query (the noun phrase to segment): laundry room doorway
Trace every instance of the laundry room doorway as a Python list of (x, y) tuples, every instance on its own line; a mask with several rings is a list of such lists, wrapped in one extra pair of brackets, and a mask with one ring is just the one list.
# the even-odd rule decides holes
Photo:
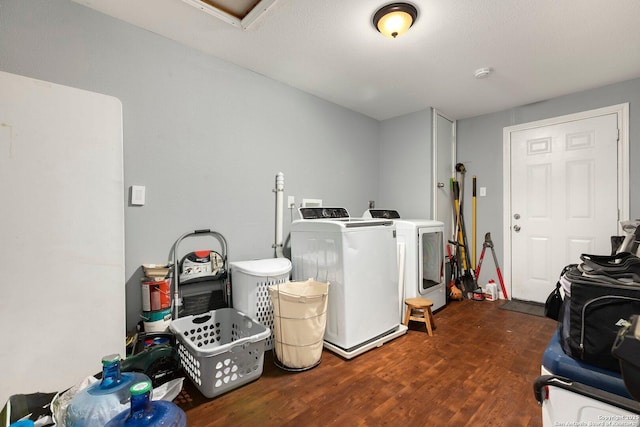
[(453, 211), (451, 201), (450, 179), (455, 176), (454, 168), (455, 162), (455, 132), (456, 122), (448, 118), (434, 108), (433, 113), (433, 186), (433, 219), (444, 223), (444, 231), (445, 241), (452, 238), (453, 234)]
[(564, 266), (580, 262), (579, 256), (584, 253), (607, 255), (611, 252), (611, 236), (620, 234), (619, 219), (628, 219), (629, 186), (628, 143), (628, 103), (615, 106), (505, 128), (503, 136), (504, 150), (504, 218), (505, 276), (511, 284), (511, 298), (543, 303), (555, 285)]

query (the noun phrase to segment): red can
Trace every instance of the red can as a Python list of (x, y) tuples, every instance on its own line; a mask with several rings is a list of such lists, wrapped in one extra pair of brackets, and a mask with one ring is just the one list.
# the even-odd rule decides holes
[(142, 283), (142, 311), (154, 311), (167, 309), (171, 306), (170, 283), (168, 279), (156, 280), (144, 280)]

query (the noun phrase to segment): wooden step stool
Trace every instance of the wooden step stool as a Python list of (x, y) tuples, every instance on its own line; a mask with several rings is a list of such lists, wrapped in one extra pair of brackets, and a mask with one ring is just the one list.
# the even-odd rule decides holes
[(433, 305), (433, 301), (425, 298), (408, 298), (404, 300), (407, 307), (404, 323), (407, 327), (410, 320), (425, 323), (429, 336), (433, 336), (433, 332), (432, 329), (435, 329), (435, 325), (431, 308)]

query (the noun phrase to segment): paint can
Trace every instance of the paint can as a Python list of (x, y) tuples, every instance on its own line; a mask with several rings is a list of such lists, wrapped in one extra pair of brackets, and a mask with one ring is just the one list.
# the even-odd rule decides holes
[(475, 301), (481, 301), (485, 300), (485, 296), (483, 291), (481, 287), (477, 288), (472, 292), (472, 299)]
[(164, 309), (155, 311), (144, 311), (141, 316), (143, 320), (144, 328), (144, 332), (163, 332), (167, 330), (171, 322), (171, 308)]
[(171, 301), (170, 284), (169, 279), (153, 280), (146, 278), (142, 282), (142, 311), (147, 312), (163, 310), (171, 307)]

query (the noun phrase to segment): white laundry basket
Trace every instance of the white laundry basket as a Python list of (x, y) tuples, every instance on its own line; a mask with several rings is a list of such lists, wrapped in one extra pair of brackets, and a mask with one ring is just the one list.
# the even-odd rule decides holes
[(310, 279), (303, 282), (287, 282), (269, 286), (269, 291), (274, 312), (274, 322), (275, 340), (274, 345), (277, 361), (284, 369), (301, 370), (312, 368), (320, 362), (326, 325), (326, 312), (327, 308), (329, 284)]
[(233, 307), (243, 312), (271, 330), (272, 334), (266, 339), (265, 350), (273, 349), (273, 310), (269, 296), (268, 286), (288, 281), (292, 266), (290, 260), (285, 258), (273, 258), (256, 260), (234, 262), (230, 263), (232, 287), (232, 297)]

